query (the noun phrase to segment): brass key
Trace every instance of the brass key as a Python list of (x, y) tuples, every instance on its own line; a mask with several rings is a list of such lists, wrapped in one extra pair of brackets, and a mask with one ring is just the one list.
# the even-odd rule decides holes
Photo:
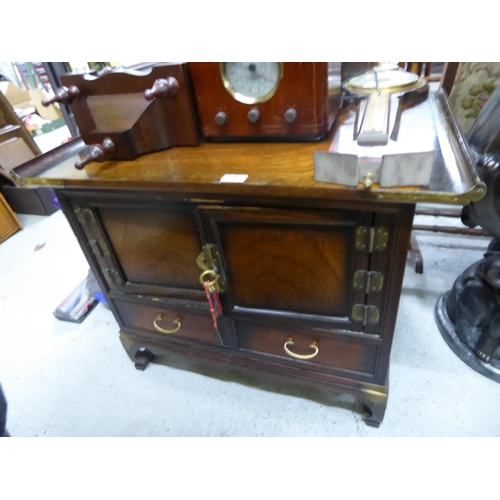
[(208, 291), (211, 292), (217, 291), (217, 282), (219, 278), (218, 274), (214, 271), (210, 269), (205, 271), (200, 275), (200, 282), (204, 287), (206, 281), (210, 275), (213, 279), (209, 282), (208, 287)]

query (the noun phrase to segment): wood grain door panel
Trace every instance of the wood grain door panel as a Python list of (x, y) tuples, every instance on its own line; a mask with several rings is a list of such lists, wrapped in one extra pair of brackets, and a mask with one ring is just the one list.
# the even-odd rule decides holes
[(192, 288), (200, 288), (198, 278), (200, 273), (195, 261), (201, 248), (194, 209), (154, 207), (127, 209), (120, 207), (98, 206), (97, 210), (111, 244), (128, 282), (159, 285), (169, 287)]
[(268, 224), (254, 224), (248, 227), (221, 224), (220, 233), (224, 254), (227, 260), (229, 277), (232, 287), (232, 296), (235, 304), (246, 308), (269, 309), (332, 316), (348, 316), (349, 288), (348, 284), (350, 256), (346, 254), (349, 250), (349, 228), (343, 227), (334, 232), (329, 228), (316, 228), (292, 226), (277, 226), (273, 227)]

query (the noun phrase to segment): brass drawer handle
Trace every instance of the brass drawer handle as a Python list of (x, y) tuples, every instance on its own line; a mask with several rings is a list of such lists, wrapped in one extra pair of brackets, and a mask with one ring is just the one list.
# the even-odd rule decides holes
[(293, 341), (292, 337), (289, 337), (285, 343), (284, 345), (284, 349), (287, 354), (293, 358), (305, 360), (314, 358), (319, 352), (319, 348), (317, 346), (316, 342), (312, 342), (309, 346), (312, 350), (313, 348), (315, 352), (311, 354), (307, 355), (301, 355), (294, 353), (288, 349), (288, 346), (294, 345), (294, 341)]
[(176, 328), (171, 330), (167, 330), (160, 327), (157, 323), (158, 322), (162, 320), (163, 316), (162, 314), (159, 314), (156, 318), (153, 323), (154, 324), (154, 328), (158, 331), (165, 334), (171, 334), (175, 333), (180, 330), (181, 326), (180, 318), (176, 318), (173, 322), (176, 326)]

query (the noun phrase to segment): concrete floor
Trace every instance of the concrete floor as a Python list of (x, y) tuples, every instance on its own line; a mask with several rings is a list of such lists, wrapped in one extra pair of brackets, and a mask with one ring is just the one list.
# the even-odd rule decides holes
[[(140, 372), (135, 369), (118, 340), (118, 326), (109, 310), (100, 304), (81, 325), (58, 321), (52, 314), (57, 305), (86, 277), (88, 266), (64, 215), (60, 211), (50, 217), (19, 216), (26, 228), (0, 245), (0, 379), (9, 402), (8, 429), (13, 436), (500, 436), (500, 385), (478, 374), (462, 362), (446, 345), (434, 323), (433, 310), (438, 297), (450, 288), (458, 274), (481, 257), (489, 241), (485, 238), (417, 233), (425, 261), (425, 273), (417, 276), (408, 262), (400, 306), (391, 361), (389, 402), (384, 422), (378, 430), (365, 426), (356, 406), (347, 398), (335, 399), (327, 393), (300, 387), (263, 382), (236, 371), (227, 373), (172, 355)], [(419, 217), (419, 222), (451, 224), (452, 220)], [(38, 244), (46, 244), (36, 252)]]

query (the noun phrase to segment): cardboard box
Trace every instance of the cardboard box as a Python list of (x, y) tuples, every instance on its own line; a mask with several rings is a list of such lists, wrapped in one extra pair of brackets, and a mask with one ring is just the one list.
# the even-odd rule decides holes
[(14, 108), (25, 110), (30, 107), (35, 107), (35, 105), (31, 98), (29, 92), (24, 90), (10, 82), (6, 81), (0, 81), (0, 91), (4, 94), (11, 105)]
[(34, 158), (35, 154), (33, 152), (23, 139), (19, 137), (14, 137), (0, 143), (0, 163), (3, 169), (8, 172), (12, 169)]
[(40, 102), (49, 95), (42, 89), (35, 89), (29, 91), (29, 95), (36, 108), (37, 112), (42, 118), (46, 120), (53, 121), (64, 117), (59, 106), (57, 103), (51, 105), (45, 108)]
[(53, 121), (64, 117), (58, 104), (53, 104), (48, 107), (44, 107), (40, 102), (49, 95), (42, 89), (36, 89), (27, 91), (7, 81), (2, 81), (0, 84), (0, 91), (2, 91), (13, 108), (17, 108), (24, 111), (37, 112), (44, 120)]

